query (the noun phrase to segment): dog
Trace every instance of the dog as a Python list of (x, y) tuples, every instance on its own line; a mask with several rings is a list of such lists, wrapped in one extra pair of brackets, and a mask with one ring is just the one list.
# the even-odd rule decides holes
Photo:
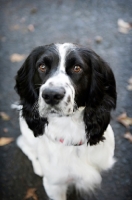
[(87, 193), (94, 190), (101, 182), (101, 173), (111, 168), (115, 162), (114, 155), (115, 142), (114, 138), (114, 134), (110, 124), (111, 110), (116, 108), (116, 82), (112, 71), (108, 64), (98, 55), (93, 50), (71, 43), (65, 43), (63, 44), (52, 44), (38, 47), (33, 50), (27, 58), (22, 66), (17, 72), (15, 89), (20, 97), (20, 113), (19, 118), (22, 135), (18, 137), (17, 144), (20, 148), (28, 157), (32, 163), (34, 172), (38, 175), (43, 177), (43, 184), (49, 198), (55, 200), (66, 200), (67, 189), (70, 185), (74, 185), (78, 191)]

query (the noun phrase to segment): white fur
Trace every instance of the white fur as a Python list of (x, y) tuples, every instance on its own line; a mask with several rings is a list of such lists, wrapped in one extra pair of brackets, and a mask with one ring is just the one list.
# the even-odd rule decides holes
[(66, 54), (69, 48), (70, 48), (74, 49), (74, 45), (70, 43), (66, 43), (62, 44), (56, 44), (56, 48), (57, 47), (60, 58), (60, 62), (58, 67), (59, 71), (61, 71), (65, 72), (65, 63), (66, 59), (64, 58), (66, 58)]
[[(114, 149), (115, 145), (113, 132), (111, 126), (109, 125), (104, 135), (106, 139), (98, 144), (94, 146), (87, 145), (85, 141), (85, 131), (84, 124), (82, 120), (83, 109), (81, 109), (72, 115), (68, 117), (64, 116), (65, 117), (49, 116), (49, 124), (44, 135), (34, 138), (32, 131), (28, 127), (20, 113), (20, 126), (22, 134), (17, 140), (17, 144), (28, 157), (32, 161), (34, 172), (39, 175), (44, 177), (43, 182), (44, 186), (49, 197), (55, 200), (66, 200), (66, 194), (67, 186), (71, 184), (75, 184), (78, 189), (84, 191), (93, 190), (101, 181), (101, 171), (111, 168), (115, 161), (113, 157), (114, 153)], [(77, 143), (81, 140), (84, 141), (84, 144), (80, 146), (69, 145), (69, 141), (72, 141), (73, 143)], [(64, 143), (59, 142), (57, 139), (62, 137), (65, 138)]]

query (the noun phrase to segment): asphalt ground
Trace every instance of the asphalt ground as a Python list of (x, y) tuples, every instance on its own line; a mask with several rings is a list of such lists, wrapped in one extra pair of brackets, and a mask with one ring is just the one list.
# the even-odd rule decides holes
[[(38, 46), (55, 42), (71, 42), (80, 44), (91, 48), (108, 62), (113, 70), (116, 78), (118, 95), (117, 108), (112, 114), (112, 119), (111, 123), (114, 130), (116, 143), (115, 154), (117, 161), (113, 169), (103, 174), (103, 179), (101, 188), (89, 196), (78, 196), (74, 191), (68, 196), (68, 200), (132, 200), (132, 143), (123, 137), (124, 133), (128, 130), (115, 120), (122, 112), (127, 112), (128, 116), (132, 118), (132, 91), (127, 90), (128, 80), (132, 75), (132, 30), (128, 31), (126, 34), (119, 32), (117, 23), (118, 19), (123, 19), (124, 21), (132, 23), (132, 0), (81, 0), (48, 0), (28, 1), (24, 0), (20, 1), (14, 0), (0, 0), (0, 111), (4, 112), (10, 116), (10, 120), (0, 119), (0, 137), (11, 137), (15, 140), (9, 144), (0, 147), (0, 200), (25, 200), (28, 189), (32, 188), (36, 188), (36, 195), (27, 199), (32, 200), (47, 200), (42, 184), (42, 179), (33, 173), (31, 162), (27, 158), (16, 145), (16, 139), (20, 134), (18, 119), (18, 112), (11, 109), (11, 104), (20, 99), (14, 90), (15, 81), (14, 78), (23, 61), (17, 62), (12, 62), (9, 57), (15, 53), (28, 55), (32, 49)], [(96, 41), (97, 36), (102, 36), (102, 41)], [(132, 134), (131, 126), (130, 130)]]

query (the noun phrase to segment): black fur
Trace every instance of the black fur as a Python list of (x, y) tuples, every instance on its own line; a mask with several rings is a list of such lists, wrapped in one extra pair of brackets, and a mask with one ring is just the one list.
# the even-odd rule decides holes
[(110, 122), (110, 113), (111, 109), (115, 109), (116, 105), (116, 96), (117, 98), (116, 89), (116, 85), (114, 76), (112, 71), (106, 62), (103, 61), (98, 55), (93, 52), (85, 50), (83, 53), (84, 56), (86, 61), (90, 67), (91, 69), (91, 80), (89, 93), (87, 97), (86, 105), (84, 113), (84, 117), (85, 127), (87, 135), (87, 137), (89, 140), (90, 145), (94, 145), (98, 143), (99, 141), (103, 141), (104, 139), (103, 134), (107, 127)]
[[(39, 47), (34, 50), (31, 53), (27, 58), (22, 66), (19, 70), (16, 77), (16, 83), (15, 88), (20, 97), (20, 104), (23, 105), (22, 113), (30, 129), (34, 132), (34, 136), (42, 135), (44, 131), (45, 125), (48, 123), (46, 118), (40, 118), (39, 114), (37, 109), (35, 109), (35, 103), (37, 102), (38, 98), (38, 89), (34, 89), (40, 84), (42, 84), (40, 80), (37, 80), (34, 84), (34, 74), (36, 73), (36, 69), (35, 66), (37, 61), (45, 51), (45, 47)], [(35, 85), (36, 83), (36, 87)]]
[[(113, 73), (108, 64), (103, 61), (96, 53), (91, 50), (82, 48), (77, 46), (76, 49), (72, 50), (67, 53), (66, 62), (66, 72), (70, 78), (75, 88), (76, 93), (75, 98), (78, 107), (85, 106), (84, 114), (84, 118), (85, 128), (87, 136), (88, 142), (91, 145), (95, 145), (100, 141), (104, 140), (103, 134), (107, 127), (110, 121), (110, 111), (116, 107), (116, 88), (115, 79)], [(44, 132), (45, 125), (49, 123), (46, 118), (40, 118), (38, 111), (35, 106), (38, 99), (39, 92), (39, 88), (50, 76), (56, 69), (59, 61), (59, 57), (56, 50), (54, 45), (52, 44), (48, 46), (39, 47), (32, 51), (18, 72), (16, 78), (16, 84), (15, 88), (19, 95), (20, 95), (21, 103), (23, 106), (23, 115), (26, 120), (29, 127), (33, 131), (35, 136), (42, 135)], [(49, 58), (49, 56), (52, 61), (52, 69), (47, 72), (46, 76), (39, 74), (37, 70), (37, 63), (42, 61), (41, 60), (42, 55)], [(70, 70), (71, 66), (75, 65), (78, 64), (83, 68), (83, 72), (81, 74), (75, 75)]]

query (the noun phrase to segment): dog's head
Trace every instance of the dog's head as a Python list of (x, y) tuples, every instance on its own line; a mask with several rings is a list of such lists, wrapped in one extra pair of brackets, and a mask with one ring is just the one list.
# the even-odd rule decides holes
[(110, 121), (110, 111), (116, 107), (116, 88), (114, 76), (110, 68), (96, 53), (89, 49), (72, 44), (66, 43), (64, 44), (53, 44), (39, 47), (33, 50), (26, 60), (25, 62), (18, 72), (16, 78), (16, 84), (15, 88), (20, 96), (23, 107), (23, 114), (29, 126), (34, 132), (35, 136), (39, 135), (44, 133), (45, 124), (48, 123), (48, 116), (51, 115), (68, 116), (73, 114), (80, 107), (85, 107), (83, 120), (84, 119), (86, 134), (90, 144), (92, 145), (97, 143), (103, 139), (103, 134), (107, 127)]

